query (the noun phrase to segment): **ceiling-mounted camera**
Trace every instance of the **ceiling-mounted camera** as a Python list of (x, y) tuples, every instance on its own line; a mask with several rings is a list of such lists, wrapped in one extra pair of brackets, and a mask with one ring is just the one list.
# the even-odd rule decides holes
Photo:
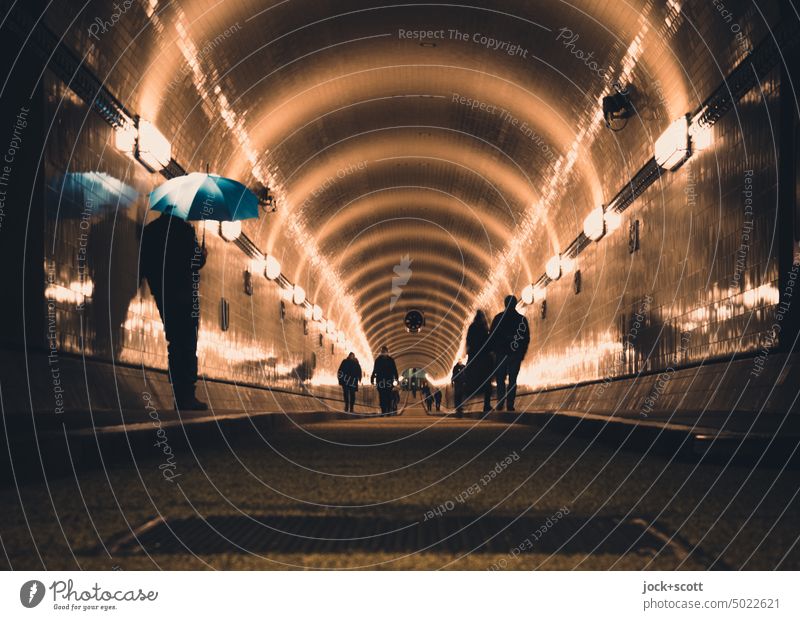
[(269, 187), (260, 186), (256, 193), (259, 201), (259, 205), (268, 213), (271, 213), (277, 211), (277, 202)]
[(419, 333), (425, 323), (424, 314), (420, 311), (415, 309), (407, 312), (404, 318), (404, 322), (407, 332), (412, 333)]
[(614, 131), (619, 131), (625, 128), (629, 118), (635, 114), (635, 110), (631, 100), (631, 86), (623, 88), (615, 82), (614, 87), (615, 92), (602, 98), (602, 104), (603, 116), (606, 127)]

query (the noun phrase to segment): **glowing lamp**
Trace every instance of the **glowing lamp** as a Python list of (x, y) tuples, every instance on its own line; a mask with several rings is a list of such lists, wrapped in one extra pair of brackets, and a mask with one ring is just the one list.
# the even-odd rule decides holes
[(306, 296), (305, 291), (301, 286), (296, 284), (293, 289), (293, 294), (292, 298), (294, 303), (298, 305), (302, 304), (305, 300)]
[(115, 130), (115, 147), (121, 152), (131, 157), (135, 156), (137, 129), (133, 124), (125, 124)]
[(656, 141), (654, 149), (654, 155), (656, 163), (662, 168), (669, 170), (674, 170), (680, 166), (690, 155), (690, 150), (688, 120), (685, 116), (674, 121)]
[(152, 171), (158, 171), (166, 167), (169, 163), (171, 159), (171, 145), (169, 141), (153, 124), (145, 120), (139, 120), (136, 153), (137, 159)]
[(533, 289), (533, 298), (534, 304), (544, 300), (546, 297), (546, 288), (542, 286), (535, 286)]
[(344, 332), (343, 331), (339, 331), (337, 335), (337, 342), (342, 345), (345, 344), (346, 340), (346, 336)]
[(307, 321), (312, 319), (312, 308), (310, 307), (306, 307), (304, 311), (304, 317)]
[(621, 214), (615, 211), (606, 211), (604, 214), (604, 219), (606, 230), (606, 232), (612, 232), (619, 228), (622, 222), (622, 218)]
[(312, 316), (313, 320), (318, 322), (322, 320), (323, 312), (322, 308), (318, 305), (314, 304), (312, 311)]
[(92, 280), (86, 280), (82, 282), (80, 281), (74, 281), (69, 284), (69, 289), (81, 296), (86, 297), (91, 297), (93, 294), (94, 286)]
[(271, 255), (267, 255), (266, 259), (265, 270), (265, 275), (267, 279), (273, 280), (277, 279), (281, 273), (281, 266), (279, 262), (276, 258)]
[(605, 235), (605, 221), (603, 207), (598, 207), (591, 212), (585, 219), (583, 223), (583, 231), (585, 236), (592, 241), (598, 241)]
[(705, 150), (712, 146), (714, 140), (713, 127), (706, 125), (701, 125), (695, 122), (690, 124), (689, 131), (691, 148), (693, 152), (696, 152)]
[(548, 277), (552, 280), (558, 280), (561, 276), (561, 262), (560, 255), (557, 254), (550, 258), (547, 262), (545, 267), (545, 271)]
[(524, 304), (528, 305), (533, 303), (534, 295), (533, 289), (534, 289), (533, 285), (528, 284), (522, 291), (521, 294), (521, 300)]
[(327, 322), (326, 326), (326, 330), (328, 334), (332, 334), (336, 331), (336, 327), (335, 322), (331, 319), (330, 318)]
[(224, 221), (220, 223), (220, 234), (223, 239), (227, 241), (235, 241), (241, 235), (242, 229), (241, 221)]
[(249, 261), (248, 270), (253, 274), (263, 274), (266, 267), (266, 262), (264, 258), (254, 258)]

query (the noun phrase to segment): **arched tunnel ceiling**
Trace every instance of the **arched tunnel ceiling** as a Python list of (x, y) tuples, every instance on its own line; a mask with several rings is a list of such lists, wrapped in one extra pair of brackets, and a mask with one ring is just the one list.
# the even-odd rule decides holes
[[(683, 75), (679, 61), (659, 39), (666, 20), (675, 19), (681, 3), (572, 1), (522, 2), (413, 3), (347, 0), (265, 3), (253, 0), (182, 0), (168, 4), (152, 0), (152, 21), (163, 27), (148, 61), (160, 68), (143, 78), (139, 106), (151, 119), (167, 112), (165, 104), (155, 95), (182, 77), (182, 88), (199, 91), (204, 105), (222, 115), (242, 148), (219, 155), (220, 172), (246, 179), (261, 165), (280, 199), (282, 220), (301, 222), (354, 299), (371, 350), (386, 344), (397, 354), (401, 366), (428, 367), (431, 374), (444, 374), (455, 356), (464, 325), (478, 303), (493, 311), (506, 291), (517, 292), (541, 272), (545, 258), (571, 241), (588, 211), (600, 203), (611, 170), (634, 168), (640, 163), (611, 132), (600, 132), (597, 116), (600, 97), (610, 91), (612, 79), (643, 84)], [(684, 111), (691, 97), (688, 87), (664, 93), (662, 118)], [(428, 325), (421, 335), (406, 334), (401, 317), (410, 306), (425, 310)], [(199, 59), (200, 72), (181, 73), (187, 40), (205, 51), (204, 42), (216, 41)], [(399, 301), (391, 305), (393, 270), (406, 255), (412, 264)], [(592, 52), (596, 65), (578, 57), (559, 31), (566, 23), (579, 37), (578, 49)], [(520, 47), (514, 55), (483, 45), (477, 33)], [(421, 42), (399, 31), (439, 31)], [(218, 38), (232, 24), (239, 25), (230, 36)]]

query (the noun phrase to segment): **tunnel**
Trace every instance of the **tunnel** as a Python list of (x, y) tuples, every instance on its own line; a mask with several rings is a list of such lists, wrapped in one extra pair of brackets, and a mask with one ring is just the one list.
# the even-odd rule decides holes
[[(800, 19), (796, 2), (776, 0), (485, 1), (147, 0), (2, 2), (0, 228), (4, 286), (0, 395), (4, 424), (3, 493), (10, 510), (0, 530), (7, 568), (444, 568), (798, 568), (799, 327), (794, 289), (800, 264), (798, 50)], [(170, 326), (158, 297), (179, 294), (144, 271), (149, 227), (164, 216), (194, 234), (205, 264), (192, 272), (194, 307)], [(233, 182), (255, 206), (248, 218), (188, 218), (156, 213), (154, 191), (193, 176)], [(188, 401), (178, 394), (177, 330), (187, 327), (197, 368)], [(481, 310), (487, 319), (486, 370), (475, 388), (478, 356), (466, 333)], [(360, 365), (354, 407), (343, 402), (343, 362), (351, 352)], [(558, 523), (538, 547), (512, 553), (539, 522)], [(385, 347), (397, 368), (384, 389), (379, 371)], [(508, 353), (499, 353), (498, 335), (513, 320)], [(748, 518), (757, 524), (758, 536), (746, 537)], [(165, 249), (158, 273), (172, 269)]]

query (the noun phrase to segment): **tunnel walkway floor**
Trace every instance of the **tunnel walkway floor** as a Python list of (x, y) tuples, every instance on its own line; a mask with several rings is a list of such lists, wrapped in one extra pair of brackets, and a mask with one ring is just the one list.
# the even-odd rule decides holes
[[(421, 408), (411, 407), (400, 417), (358, 417), (285, 425), (280, 428), (220, 434), (216, 442), (167, 453), (162, 446), (137, 456), (135, 463), (111, 460), (95, 470), (76, 470), (46, 483), (29, 482), (0, 490), (4, 518), (0, 528), (4, 563), (14, 569), (284, 569), (288, 568), (485, 569), (602, 569), (799, 568), (800, 472), (684, 459), (679, 456), (622, 446), (531, 425), (477, 419), (427, 416)], [(166, 431), (165, 444), (179, 441), (177, 428)]]

